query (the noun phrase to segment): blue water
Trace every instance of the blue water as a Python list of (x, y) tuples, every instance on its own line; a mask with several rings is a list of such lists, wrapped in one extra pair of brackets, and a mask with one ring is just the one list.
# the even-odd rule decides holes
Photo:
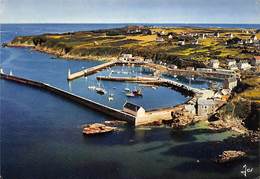
[[(230, 137), (231, 133), (213, 133), (198, 125), (180, 131), (169, 128), (135, 128), (128, 126), (124, 127), (118, 132), (106, 135), (88, 138), (81, 135), (81, 124), (105, 121), (108, 117), (67, 100), (41, 90), (6, 81), (0, 80), (1, 93), (0, 97), (1, 135), (1, 175), (5, 178), (27, 179), (66, 178), (189, 178), (222, 178), (241, 177), (240, 171), (244, 163), (258, 170), (255, 156), (229, 166), (219, 166), (206, 159), (216, 153), (213, 142)], [(118, 108), (127, 100), (132, 100), (148, 109), (178, 104), (189, 98), (175, 91), (162, 87), (155, 90), (148, 87), (143, 87), (145, 97), (129, 99), (122, 93), (122, 89), (126, 87), (125, 83), (102, 82), (107, 90), (115, 88), (115, 100), (109, 103), (106, 96), (101, 96), (86, 88), (89, 84), (96, 83), (95, 79), (96, 75), (107, 75), (109, 71), (103, 71), (87, 78), (80, 78), (68, 84), (66, 78), (68, 67), (73, 71), (103, 63), (98, 61), (89, 61), (54, 59), (49, 55), (21, 48), (1, 48), (1, 65), (7, 73), (12, 70), (15, 75), (42, 81), (105, 104)], [(1, 25), (1, 43), (9, 41), (17, 35), (27, 35), (44, 33), (99, 29), (104, 28), (119, 27), (123, 24), (82, 25), (46, 24), (36, 25), (31, 24), (27, 25)], [(195, 80), (192, 85), (202, 88), (208, 87), (207, 81)], [(141, 68), (136, 67), (127, 69), (131, 72), (149, 76), (149, 73), (142, 73)], [(129, 88), (134, 88), (138, 84), (128, 84)], [(120, 71), (121, 67), (115, 67), (112, 69)], [(186, 82), (184, 78), (178, 77), (180, 81)], [(256, 172), (250, 176), (258, 176)], [(195, 162), (200, 159), (200, 163)]]

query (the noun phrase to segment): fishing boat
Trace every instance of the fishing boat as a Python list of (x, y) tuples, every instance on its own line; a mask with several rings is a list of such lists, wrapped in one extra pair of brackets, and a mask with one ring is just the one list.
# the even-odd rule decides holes
[(99, 123), (95, 123), (93, 124), (89, 124), (83, 128), (83, 129), (82, 133), (86, 135), (89, 135), (102, 134), (114, 131), (116, 129), (115, 127), (111, 127), (104, 124)]
[(96, 87), (95, 89), (97, 93), (102, 95), (106, 94), (106, 93), (105, 89), (104, 89), (100, 87)]
[(135, 97), (135, 94), (134, 93), (129, 91), (129, 92), (126, 93), (126, 96), (129, 97)]
[(136, 96), (142, 96), (142, 91), (139, 87), (139, 89), (136, 89), (131, 92)]

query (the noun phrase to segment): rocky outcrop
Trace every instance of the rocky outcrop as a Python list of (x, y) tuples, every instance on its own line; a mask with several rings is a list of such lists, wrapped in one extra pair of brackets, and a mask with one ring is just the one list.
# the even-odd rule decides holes
[(220, 155), (219, 155), (215, 161), (215, 162), (220, 163), (225, 163), (237, 160), (242, 158), (246, 156), (246, 153), (242, 151), (230, 150), (226, 151), (225, 151)]
[(209, 123), (209, 129), (216, 131), (219, 131), (232, 130), (239, 133), (243, 134), (247, 133), (248, 129), (244, 127), (243, 122), (238, 119), (239, 118), (234, 118), (230, 116), (227, 115), (224, 119), (222, 119), (215, 121)]
[(178, 129), (183, 128), (192, 123), (193, 123), (193, 115), (185, 111), (179, 111), (172, 114), (171, 128), (172, 126), (172, 128), (176, 128)]

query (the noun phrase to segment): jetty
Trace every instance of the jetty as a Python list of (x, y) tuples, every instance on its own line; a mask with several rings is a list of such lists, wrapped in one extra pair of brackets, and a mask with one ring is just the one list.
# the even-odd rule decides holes
[(133, 115), (129, 114), (117, 109), (107, 106), (104, 105), (77, 95), (71, 93), (58, 88), (53, 86), (46, 83), (36, 81), (15, 76), (2, 73), (0, 73), (0, 75), (1, 79), (2, 79), (19, 83), (48, 91), (49, 92), (58, 95), (75, 102), (79, 104), (94, 110), (101, 112), (106, 115), (110, 116), (116, 119), (126, 121), (131, 124), (135, 124), (136, 117)]
[(113, 60), (115, 61), (112, 61), (105, 63), (92, 67), (86, 69), (70, 74), (70, 71), (67, 78), (67, 80), (73, 80), (81, 77), (90, 75), (95, 73), (106, 68), (108, 68), (115, 65), (124, 65), (122, 64), (129, 65), (142, 65), (145, 63), (143, 62), (125, 62), (117, 60)]
[(107, 68), (116, 64), (118, 62), (116, 61), (112, 61), (110, 62), (104, 63), (90, 68), (79, 71), (71, 74), (69, 72), (67, 79), (69, 80), (73, 80), (77, 78), (81, 78), (79, 77), (90, 75), (95, 73), (100, 70)]

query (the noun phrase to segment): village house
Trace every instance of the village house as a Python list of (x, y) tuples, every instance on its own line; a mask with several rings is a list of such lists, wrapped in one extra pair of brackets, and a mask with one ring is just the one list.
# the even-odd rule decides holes
[(145, 116), (145, 109), (142, 107), (138, 105), (128, 102), (126, 102), (123, 107), (123, 112), (130, 114), (137, 117), (141, 117)]
[(197, 115), (200, 116), (205, 116), (214, 112), (215, 104), (213, 100), (212, 99), (200, 98), (197, 101)]
[(220, 38), (218, 37), (220, 37), (220, 33), (219, 32), (215, 32), (217, 33), (214, 33), (214, 37)]
[(151, 59), (144, 59), (144, 62), (149, 63), (153, 63), (153, 60)]
[(133, 59), (133, 55), (131, 54), (126, 54), (125, 53), (121, 54), (121, 56), (119, 58), (119, 59), (125, 61), (129, 61), (132, 57)]
[(215, 69), (218, 68), (219, 68), (219, 61), (217, 60), (211, 60), (210, 63), (210, 67)]
[(156, 42), (164, 42), (164, 38), (161, 37), (157, 37), (156, 40)]
[(181, 41), (178, 41), (178, 45), (184, 46), (185, 44), (185, 40)]
[(186, 67), (186, 70), (190, 71), (194, 71), (195, 70), (194, 67)]
[(197, 68), (196, 71), (201, 72), (212, 72), (212, 69), (210, 68)]
[(190, 43), (193, 45), (198, 45), (199, 43), (199, 41), (197, 40), (195, 40)]
[(177, 69), (178, 67), (175, 65), (169, 65), (169, 68), (173, 69)]
[(228, 69), (218, 68), (220, 69), (215, 69), (216, 72), (223, 74), (234, 74), (234, 71), (229, 69)]
[(227, 67), (229, 70), (233, 70), (233, 71), (238, 69), (237, 65), (236, 64), (236, 60), (232, 59), (228, 59), (227, 62)]
[(238, 70), (238, 69), (237, 65), (230, 65), (232, 66), (228, 66), (228, 69), (232, 71)]
[(165, 35), (165, 31), (162, 31), (158, 34), (162, 35)]
[(173, 39), (173, 37), (170, 33), (170, 35), (168, 35), (168, 39), (171, 39), (169, 40)]
[(127, 29), (127, 33), (130, 34), (141, 34), (143, 29), (144, 29), (144, 26), (129, 26)]
[(238, 64), (238, 68), (241, 70), (248, 70), (252, 67), (251, 66), (247, 61), (240, 61)]
[(237, 86), (237, 79), (233, 77), (229, 78), (228, 78), (224, 80), (223, 87), (224, 89), (228, 89), (232, 90), (233, 88)]
[(253, 41), (257, 41), (258, 40), (256, 35), (252, 35), (254, 36), (251, 36), (251, 38)]
[(251, 64), (253, 66), (260, 66), (260, 56), (256, 56), (252, 59)]
[(236, 65), (236, 60), (232, 59), (228, 59), (227, 61), (227, 65), (228, 67), (231, 66)]

